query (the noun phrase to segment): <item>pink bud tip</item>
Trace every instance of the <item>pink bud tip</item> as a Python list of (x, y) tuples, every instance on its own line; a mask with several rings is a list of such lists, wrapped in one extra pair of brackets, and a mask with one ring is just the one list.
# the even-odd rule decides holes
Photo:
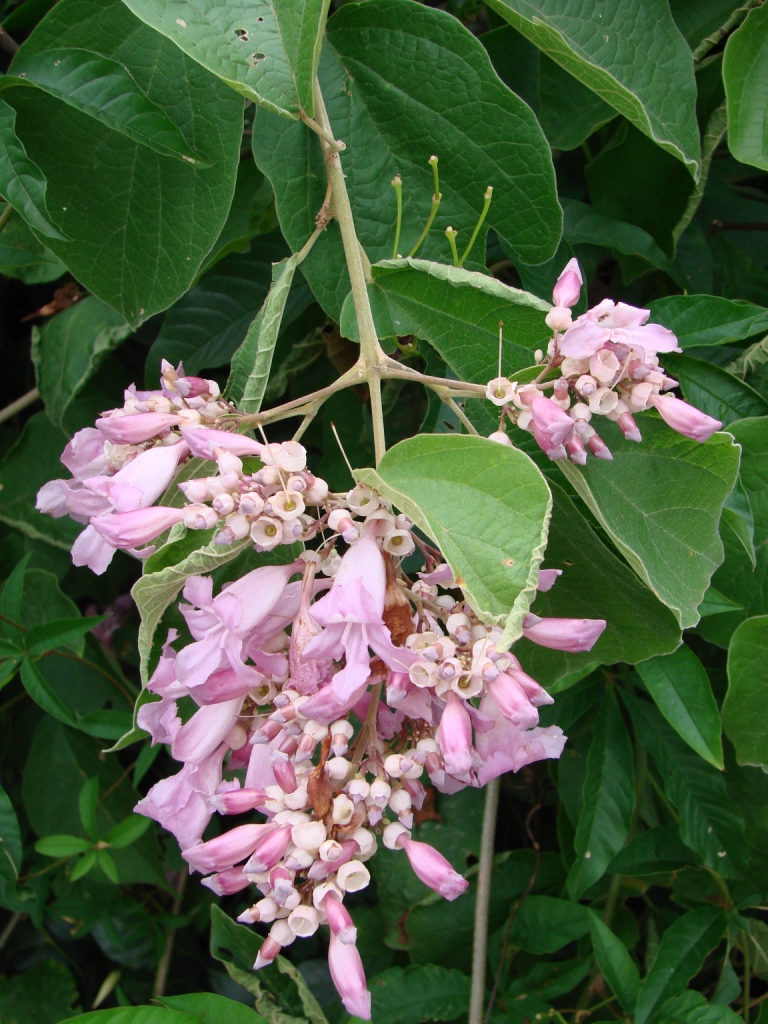
[(277, 941), (270, 937), (263, 942), (253, 966), (253, 970), (258, 970), (272, 963), (280, 952), (282, 947)]
[(446, 858), (430, 845), (409, 838), (406, 832), (397, 838), (397, 845), (404, 849), (414, 872), (421, 881), (451, 902), (466, 891), (469, 883), (454, 870)]
[(575, 258), (572, 258), (561, 273), (553, 289), (553, 301), (555, 306), (566, 307), (572, 307), (578, 303), (583, 282), (578, 262)]
[(668, 425), (677, 432), (699, 442), (706, 441), (714, 433), (722, 427), (722, 422), (701, 412), (693, 406), (675, 396), (657, 394), (651, 397), (650, 402), (657, 410)]

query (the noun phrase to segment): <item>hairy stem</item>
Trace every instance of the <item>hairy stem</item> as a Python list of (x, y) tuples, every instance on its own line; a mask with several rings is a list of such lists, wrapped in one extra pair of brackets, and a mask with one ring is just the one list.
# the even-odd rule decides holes
[(482, 832), (475, 914), (473, 952), (472, 979), (469, 1015), (469, 1024), (482, 1024), (484, 999), (488, 925), (495, 833), (499, 795), (499, 779), (495, 778), (487, 784)]
[(386, 358), (379, 344), (368, 295), (365, 269), (340, 159), (340, 144), (328, 142), (328, 136), (334, 137), (318, 81), (315, 80), (315, 102), (317, 119), (324, 133), (320, 137), (328, 178), (333, 190), (332, 209), (340, 228), (347, 264), (360, 337), (361, 359), (370, 391), (376, 465), (380, 462), (386, 449), (382, 401), (380, 368)]

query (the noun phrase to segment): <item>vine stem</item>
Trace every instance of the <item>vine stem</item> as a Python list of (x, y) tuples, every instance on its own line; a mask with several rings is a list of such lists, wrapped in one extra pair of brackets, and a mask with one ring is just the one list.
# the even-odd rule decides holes
[(356, 233), (352, 211), (340, 158), (341, 143), (328, 141), (334, 138), (318, 80), (315, 78), (315, 103), (316, 117), (322, 131), (319, 136), (323, 152), (328, 178), (332, 188), (332, 212), (339, 224), (345, 253), (360, 336), (361, 358), (362, 367), (369, 386), (373, 429), (375, 460), (378, 465), (386, 450), (383, 410), (381, 392), (381, 368), (387, 358), (379, 344), (367, 290), (366, 269), (360, 245)]
[[(161, 998), (164, 993), (169, 971), (177, 929), (176, 926), (170, 926), (167, 932), (164, 950), (158, 965), (153, 988), (153, 999)], [(172, 917), (177, 917), (181, 911), (185, 889), (188, 877), (188, 869), (186, 864), (179, 874), (176, 887), (176, 894), (171, 912)]]
[(471, 993), (468, 1024), (482, 1024), (484, 999), (488, 925), (488, 917), (491, 889), (495, 833), (499, 798), (499, 779), (495, 778), (487, 784), (483, 819), (475, 913)]
[(0, 410), (0, 423), (4, 422), (36, 401), (40, 396), (37, 388), (33, 388), (25, 394)]

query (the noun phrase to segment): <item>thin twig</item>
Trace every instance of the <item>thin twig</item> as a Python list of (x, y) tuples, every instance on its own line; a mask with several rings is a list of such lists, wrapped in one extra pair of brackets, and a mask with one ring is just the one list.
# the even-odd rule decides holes
[(0, 935), (0, 949), (3, 949), (7, 943), (16, 927), (25, 915), (21, 912), (15, 912), (12, 916)]
[(482, 1024), (485, 986), (488, 922), (492, 877), (494, 846), (499, 794), (499, 779), (495, 778), (487, 784), (483, 820), (475, 912), (471, 995), (469, 1011), (469, 1024)]
[[(39, 399), (40, 395), (38, 389), (35, 387), (19, 398), (9, 404), (0, 410), (0, 423), (3, 423)], [(5, 215), (5, 211), (0, 217), (0, 222)], [(2, 229), (2, 223), (0, 223), (0, 231)]]
[[(176, 927), (170, 927), (167, 932), (164, 952), (158, 965), (153, 988), (153, 998), (158, 999), (163, 995), (167, 981), (176, 933)], [(178, 916), (181, 910), (185, 888), (188, 877), (188, 869), (186, 864), (179, 874), (176, 889), (176, 895), (171, 912), (173, 917)]]
[(463, 410), (454, 400), (450, 395), (444, 395), (443, 401), (454, 413), (464, 426), (468, 433), (475, 436), (479, 436), (479, 432), (468, 418)]
[(20, 46), (15, 41), (4, 29), (0, 28), (0, 46), (13, 56), (19, 50)]

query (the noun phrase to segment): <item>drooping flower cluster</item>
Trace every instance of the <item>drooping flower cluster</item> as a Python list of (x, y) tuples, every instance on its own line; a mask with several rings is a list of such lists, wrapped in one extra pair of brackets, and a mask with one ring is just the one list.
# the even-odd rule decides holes
[[(553, 331), (540, 381), (521, 386), (501, 376), (488, 382), (487, 398), (504, 409), (512, 423), (530, 432), (550, 460), (569, 458), (581, 466), (587, 462), (588, 451), (600, 459), (612, 459), (611, 452), (590, 421), (597, 415), (616, 422), (626, 439), (639, 442), (643, 439), (633, 415), (655, 408), (669, 426), (686, 437), (705, 442), (723, 424), (666, 391), (678, 386), (659, 364), (659, 353), (680, 351), (675, 334), (663, 326), (647, 323), (651, 312), (606, 298), (573, 321), (571, 309), (579, 300), (583, 279), (576, 259), (570, 260), (553, 289), (554, 306), (547, 314), (546, 323)], [(502, 429), (490, 436), (501, 443), (510, 443)], [(549, 371), (559, 370), (561, 375), (552, 383)], [(552, 387), (552, 397), (545, 396), (541, 389)]]
[[(450, 900), (463, 893), (467, 883), (438, 851), (411, 837), (415, 809), (422, 807), (428, 782), (444, 793), (483, 784), (500, 774), (561, 753), (566, 739), (559, 728), (538, 726), (538, 707), (553, 700), (523, 669), (514, 654), (497, 649), (502, 631), (478, 621), (438, 553), (416, 538), (426, 554), (425, 570), (412, 580), (403, 573), (399, 558), (415, 548), (411, 521), (395, 515), (377, 493), (359, 485), (345, 496), (332, 496), (335, 535), (316, 552), (306, 550), (296, 563), (260, 567), (214, 595), (210, 577), (188, 579), (181, 608), (193, 641), (175, 651), (172, 631), (148, 687), (159, 699), (140, 708), (139, 723), (183, 765), (177, 775), (157, 783), (137, 807), (175, 834), (190, 865), (217, 894), (233, 894), (255, 886), (259, 896), (239, 919), (271, 926), (254, 968), (268, 965), (283, 947), (327, 924), (330, 929), (330, 972), (348, 1011), (369, 1018), (371, 1002), (344, 897), (368, 886), (367, 862), (381, 841), (390, 849), (404, 851), (419, 879)], [(606, 625), (602, 620), (544, 619), (528, 614), (522, 633), (534, 642), (567, 651), (589, 651)], [(203, 841), (212, 816), (253, 814), (260, 817)], [(540, 589), (553, 586), (559, 571), (541, 570)], [(210, 454), (222, 459), (218, 445)]]
[[(103, 414), (94, 427), (77, 432), (63, 453), (61, 460), (73, 477), (48, 482), (37, 495), (37, 510), (56, 517), (67, 515), (87, 525), (72, 547), (74, 565), (86, 565), (99, 574), (105, 572), (117, 548), (143, 558), (155, 551), (150, 543), (179, 522), (191, 529), (208, 530), (218, 527), (214, 542), (223, 546), (250, 537), (258, 551), (309, 539), (333, 517), (333, 512), (324, 518), (306, 515), (307, 506), (326, 501), (328, 486), (306, 470), (306, 452), (302, 446), (291, 442), (264, 444), (216, 426), (234, 410), (219, 397), (218, 385), (213, 381), (187, 376), (164, 361), (160, 390), (144, 392), (129, 387), (122, 407)], [(178, 484), (187, 502), (180, 507), (154, 506), (191, 455), (217, 461), (217, 474)], [(242, 458), (257, 456), (260, 464), (254, 472), (245, 471)]]

